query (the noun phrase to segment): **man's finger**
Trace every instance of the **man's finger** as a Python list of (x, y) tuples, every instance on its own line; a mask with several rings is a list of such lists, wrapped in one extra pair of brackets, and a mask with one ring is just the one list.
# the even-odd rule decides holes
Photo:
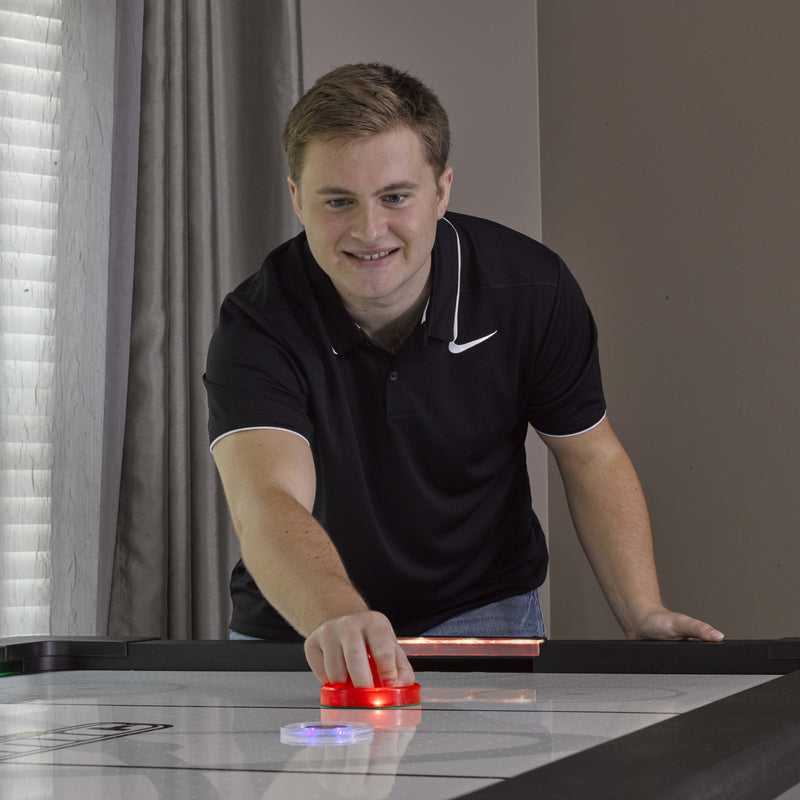
[(372, 687), (374, 683), (372, 671), (370, 667), (366, 642), (359, 631), (358, 636), (348, 640), (343, 650), (345, 665), (345, 682), (348, 676), (354, 687), (365, 688)]
[(306, 659), (313, 672), (320, 682), (324, 684), (328, 682), (328, 677), (324, 665), (324, 655), (322, 650), (313, 638), (309, 637), (305, 643), (304, 648)]
[(703, 641), (718, 642), (724, 640), (724, 634), (708, 624), (692, 618), (690, 627), (692, 632), (689, 634), (692, 638), (696, 638)]
[(403, 650), (398, 643), (396, 647), (397, 653), (397, 667), (398, 671), (397, 678), (397, 686), (408, 686), (415, 683), (415, 675), (406, 653)]

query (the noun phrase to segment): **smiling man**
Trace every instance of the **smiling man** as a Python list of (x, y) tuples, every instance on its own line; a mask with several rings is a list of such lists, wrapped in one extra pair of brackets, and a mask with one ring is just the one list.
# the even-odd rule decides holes
[(531, 424), (554, 454), (563, 477), (578, 535), (616, 617), (628, 637), (722, 639), (710, 625), (664, 608), (659, 594), (646, 504), (632, 465), (608, 423), (601, 384), (595, 325), (578, 286), (559, 257), (537, 242), (498, 224), (448, 212), (451, 182), (448, 119), (436, 96), (420, 82), (390, 66), (347, 65), (322, 77), (298, 103), (286, 123), (283, 142), (290, 168), (289, 189), (304, 232), (271, 253), (260, 270), (224, 299), (206, 370), (212, 448), (243, 550), (230, 582), (233, 600), (232, 637), (305, 642), (307, 658), (319, 680), (372, 686), (368, 649), (385, 685), (406, 685), (414, 675), (395, 635), (544, 636), (536, 590), (546, 575), (547, 553), (542, 529), (533, 510), (523, 442)]

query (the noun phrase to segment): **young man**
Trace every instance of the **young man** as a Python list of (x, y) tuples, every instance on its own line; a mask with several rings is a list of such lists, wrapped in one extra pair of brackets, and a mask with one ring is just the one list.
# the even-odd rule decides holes
[(321, 78), (291, 112), (284, 133), (291, 197), (305, 232), (271, 253), (260, 270), (226, 298), (210, 349), (205, 379), (209, 397), (212, 449), (241, 542), (242, 560), (232, 574), (233, 631), (248, 636), (286, 641), (305, 637), (307, 659), (320, 680), (372, 686), (368, 648), (386, 685), (411, 683), (414, 675), (395, 635), (544, 635), (535, 591), (546, 575), (547, 555), (542, 530), (533, 512), (523, 446), (530, 423), (552, 451), (561, 470), (577, 531), (606, 596), (627, 637), (722, 639), (710, 625), (663, 608), (658, 587), (647, 511), (638, 480), (605, 415), (594, 323), (577, 285), (561, 260), (544, 246), (497, 224), (447, 212), (451, 183), (447, 116), (433, 93), (410, 76), (384, 65), (348, 65)]

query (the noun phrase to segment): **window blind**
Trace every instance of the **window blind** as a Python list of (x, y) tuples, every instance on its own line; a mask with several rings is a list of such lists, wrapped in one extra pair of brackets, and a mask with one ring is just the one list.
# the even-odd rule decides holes
[(0, 0), (0, 636), (50, 634), (50, 563), (52, 439), (56, 250), (59, 191), (59, 91), (62, 62), (60, 0)]

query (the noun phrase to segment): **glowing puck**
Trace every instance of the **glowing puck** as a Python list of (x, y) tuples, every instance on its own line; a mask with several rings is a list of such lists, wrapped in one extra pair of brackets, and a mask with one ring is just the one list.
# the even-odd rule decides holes
[(372, 741), (374, 730), (370, 724), (355, 722), (348, 723), (342, 722), (301, 722), (283, 725), (280, 730), (280, 739), (281, 743), (293, 745), (347, 745)]
[(365, 688), (355, 687), (349, 684), (326, 684), (321, 687), (320, 700), (320, 706), (331, 708), (358, 708), (367, 709), (412, 706), (421, 704), (421, 684), (415, 683), (410, 685), (395, 687), (369, 687)]

